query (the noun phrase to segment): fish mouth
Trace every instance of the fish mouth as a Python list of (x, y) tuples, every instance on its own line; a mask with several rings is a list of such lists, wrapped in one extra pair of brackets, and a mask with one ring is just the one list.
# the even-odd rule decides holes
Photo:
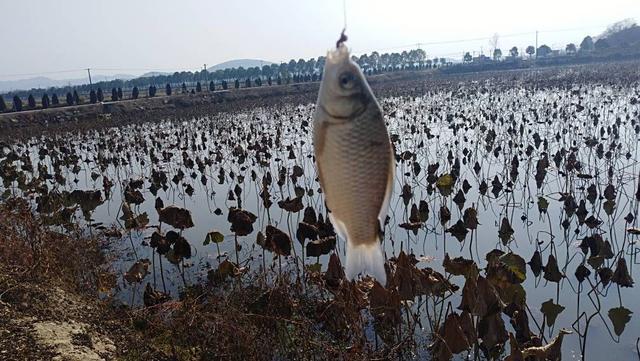
[(365, 112), (366, 108), (364, 105), (360, 107), (355, 111), (347, 115), (337, 115), (330, 112), (323, 104), (319, 104), (320, 109), (329, 116), (328, 122), (334, 124), (343, 124), (357, 117)]
[(328, 51), (326, 59), (327, 64), (328, 63), (335, 64), (349, 60), (349, 51), (346, 45), (344, 44), (340, 44), (340, 45), (337, 49)]

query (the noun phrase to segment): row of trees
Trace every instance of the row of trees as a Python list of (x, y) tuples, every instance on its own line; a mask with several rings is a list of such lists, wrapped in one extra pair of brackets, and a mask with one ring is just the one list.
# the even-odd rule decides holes
[[(606, 51), (612, 47), (609, 43), (608, 39), (600, 36), (595, 42), (591, 36), (586, 36), (582, 41), (578, 47), (573, 43), (567, 44), (564, 50), (566, 55), (587, 54), (591, 54), (595, 52), (602, 52)], [(552, 54), (553, 50), (548, 45), (544, 44), (536, 48), (532, 45), (530, 45), (525, 48), (525, 53), (529, 59), (535, 55), (537, 57), (546, 57)], [(498, 61), (503, 59), (503, 53), (501, 49), (496, 47), (493, 51), (492, 56), (493, 60)], [(519, 50), (515, 45), (509, 51), (508, 58), (515, 59), (520, 57)], [(466, 63), (473, 61), (472, 55), (468, 52), (466, 52), (463, 57), (463, 62)]]
[[(51, 99), (47, 93), (42, 95), (40, 104), (38, 105), (33, 94), (29, 94), (27, 98), (27, 103), (26, 108), (21, 97), (14, 95), (12, 101), (12, 107), (8, 108), (1, 94), (0, 96), (0, 112), (4, 112), (10, 110), (16, 111), (31, 110), (39, 108), (46, 109), (50, 107), (62, 106), (56, 93), (53, 93)], [(242, 87), (246, 88), (264, 85), (260, 77), (255, 79), (247, 78), (245, 80), (235, 79), (232, 86), (237, 89)], [(83, 104), (85, 100), (79, 95), (77, 89), (72, 92), (67, 92), (65, 105), (69, 106)], [(88, 95), (90, 104), (93, 104), (105, 101), (105, 93), (101, 88), (97, 88), (97, 90), (91, 89)], [(201, 82), (196, 82), (195, 88), (188, 90), (187, 84), (183, 82), (180, 87), (180, 93), (185, 94), (189, 93), (193, 94), (202, 92), (204, 88)], [(218, 90), (225, 90), (229, 89), (229, 82), (225, 80), (218, 83), (210, 80), (207, 89), (212, 92)], [(120, 88), (111, 88), (111, 97), (106, 101), (119, 101), (125, 99), (123, 90)], [(274, 80), (269, 76), (265, 82), (268, 85), (289, 83), (289, 80), (284, 80), (279, 76)], [(303, 78), (296, 75), (292, 80), (297, 82), (308, 81), (315, 81), (320, 79), (316, 75)], [(147, 97), (155, 97), (157, 93), (157, 88), (154, 84), (147, 88)], [(139, 87), (134, 86), (131, 92), (129, 99), (138, 99), (140, 95)], [(166, 95), (169, 96), (173, 94), (172, 84), (168, 83), (164, 86)]]
[[(13, 111), (20, 111), (28, 109), (36, 109), (38, 106), (36, 99), (32, 94), (28, 95), (26, 108), (22, 99), (15, 94), (12, 99), (12, 107)], [(41, 96), (40, 103), (40, 107), (44, 109), (54, 106), (60, 106), (60, 101), (57, 94), (53, 93), (50, 99), (46, 93)], [(72, 92), (67, 92), (65, 101), (66, 105), (81, 104), (82, 101), (76, 90)], [(0, 113), (9, 110), (2, 95), (0, 95)]]
[[(154, 84), (170, 84), (175, 87), (182, 83), (193, 84), (197, 83), (206, 84), (212, 81), (217, 84), (233, 82), (237, 79), (248, 79), (261, 85), (269, 80), (276, 82), (278, 78), (283, 83), (311, 81), (319, 79), (324, 67), (325, 57), (321, 56), (316, 58), (292, 60), (278, 64), (267, 64), (260, 67), (245, 67), (230, 68), (213, 71), (204, 70), (192, 72), (188, 71), (177, 72), (170, 74), (146, 76), (128, 80), (118, 80), (98, 82), (92, 85), (83, 85), (72, 87), (65, 87), (13, 92), (12, 94), (25, 98), (31, 93), (40, 96), (46, 93), (63, 93), (77, 91), (83, 94), (89, 93), (93, 87), (105, 89), (119, 88), (123, 89), (144, 88)], [(393, 53), (380, 53), (375, 51), (371, 53), (352, 57), (366, 73), (370, 74), (409, 69), (419, 69), (439, 67), (449, 64), (446, 58), (428, 58), (424, 50), (420, 49), (413, 50)]]
[[(83, 103), (83, 98), (77, 94), (87, 93), (91, 104), (105, 101), (105, 96), (102, 87), (108, 84), (119, 84), (111, 88), (111, 101), (118, 101), (124, 98), (123, 89), (131, 85), (131, 94), (130, 99), (137, 99), (140, 93), (139, 84), (151, 84), (165, 83), (165, 95), (172, 95), (172, 87), (180, 87), (182, 93), (187, 93), (187, 84), (195, 84), (195, 89), (190, 89), (192, 93), (201, 92), (203, 88), (202, 84), (208, 84), (208, 91), (225, 90), (231, 87), (236, 88), (269, 85), (277, 85), (315, 81), (321, 80), (326, 57), (322, 56), (317, 58), (293, 60), (287, 63), (265, 65), (261, 67), (239, 68), (230, 68), (213, 72), (204, 71), (188, 72), (177, 72), (171, 75), (158, 75), (150, 77), (143, 77), (125, 81), (119, 80), (96, 83), (97, 91), (88, 85), (79, 86), (71, 89), (63, 88), (50, 88), (49, 90), (57, 100), (56, 92), (66, 89), (67, 97), (66, 105), (77, 105)], [(386, 53), (380, 54), (376, 52), (359, 56), (352, 56), (352, 60), (358, 63), (365, 73), (372, 74), (377, 74), (382, 72), (415, 69), (434, 68), (448, 64), (446, 58), (438, 58), (428, 59), (423, 49), (415, 49), (410, 51), (404, 51), (400, 53)], [(20, 112), (23, 108), (21, 97), (28, 97), (28, 109), (36, 109), (37, 105), (33, 94), (41, 93), (42, 100), (40, 104), (41, 108), (47, 108), (51, 105), (59, 105), (59, 102), (49, 103), (47, 92), (36, 90), (32, 93), (20, 92), (14, 93), (12, 110)], [(149, 98), (156, 95), (156, 85), (149, 86), (148, 93)], [(0, 111), (9, 110), (0, 97)]]

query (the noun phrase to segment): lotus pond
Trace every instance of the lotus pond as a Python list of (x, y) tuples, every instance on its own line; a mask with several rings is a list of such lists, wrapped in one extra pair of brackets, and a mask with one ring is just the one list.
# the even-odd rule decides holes
[(383, 240), (388, 277), (386, 286), (367, 280), (351, 284), (343, 278), (340, 260), (344, 258), (344, 240), (337, 239), (329, 222), (315, 170), (310, 131), (314, 104), (292, 104), (246, 109), (194, 119), (172, 119), (108, 129), (62, 134), (0, 144), (1, 198), (29, 197), (35, 210), (58, 232), (77, 231), (105, 236), (119, 255), (112, 266), (117, 278), (104, 281), (104, 296), (114, 295), (127, 305), (155, 305), (177, 297), (189, 286), (201, 283), (219, 292), (243, 282), (294, 282), (313, 294), (321, 287), (331, 319), (318, 319), (319, 330), (333, 334), (349, 327), (351, 312), (331, 306), (331, 300), (349, 299), (359, 321), (369, 325), (364, 331), (371, 348), (383, 348), (411, 336), (411, 351), (402, 358), (491, 358), (515, 360), (555, 358), (600, 360), (636, 358), (640, 330), (637, 286), (639, 179), (640, 88), (637, 81), (603, 81), (565, 76), (540, 86), (519, 82), (494, 84), (490, 81), (467, 82), (408, 95), (380, 97), (395, 150), (397, 164), (395, 186)]

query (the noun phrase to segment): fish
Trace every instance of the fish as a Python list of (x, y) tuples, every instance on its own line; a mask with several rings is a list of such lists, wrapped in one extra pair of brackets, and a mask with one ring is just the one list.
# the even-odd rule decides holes
[(335, 49), (328, 52), (326, 59), (313, 120), (313, 143), (318, 177), (329, 213), (329, 217), (338, 235), (346, 241), (345, 275), (350, 279), (367, 275), (374, 277), (382, 284), (386, 283), (385, 261), (380, 239), (385, 222), (392, 192), (395, 173), (395, 156), (381, 108), (359, 66), (350, 57), (350, 52), (341, 37)]

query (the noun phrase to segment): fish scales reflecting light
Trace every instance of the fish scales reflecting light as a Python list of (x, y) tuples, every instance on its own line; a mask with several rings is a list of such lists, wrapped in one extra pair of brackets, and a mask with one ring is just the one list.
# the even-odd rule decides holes
[(335, 50), (329, 52), (327, 56), (313, 121), (313, 140), (319, 177), (331, 220), (341, 238), (346, 239), (346, 276), (352, 279), (360, 275), (371, 275), (383, 284), (386, 280), (384, 257), (380, 243), (380, 234), (384, 226), (393, 184), (395, 164), (392, 147), (383, 117), (383, 112), (358, 65), (351, 60), (346, 46), (339, 41)]

